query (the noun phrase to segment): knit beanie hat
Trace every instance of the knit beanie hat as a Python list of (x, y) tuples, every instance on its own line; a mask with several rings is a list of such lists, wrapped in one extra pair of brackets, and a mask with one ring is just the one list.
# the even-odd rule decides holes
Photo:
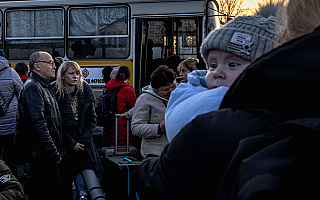
[(236, 55), (252, 62), (259, 57), (274, 48), (278, 44), (276, 27), (277, 22), (275, 17), (271, 16), (267, 18), (257, 15), (255, 16), (240, 16), (229, 22), (219, 29), (217, 29), (208, 34), (201, 46), (200, 51), (208, 67), (209, 66), (207, 62), (209, 50), (216, 49), (228, 52)]

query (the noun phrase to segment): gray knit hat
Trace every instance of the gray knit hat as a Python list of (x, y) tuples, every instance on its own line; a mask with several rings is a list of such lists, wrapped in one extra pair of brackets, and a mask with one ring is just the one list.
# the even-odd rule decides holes
[(204, 60), (208, 66), (207, 62), (209, 50), (214, 49), (218, 49), (224, 51), (229, 52), (250, 61), (253, 61), (262, 55), (266, 53), (272, 49), (278, 44), (276, 27), (277, 23), (275, 17), (271, 16), (267, 18), (260, 16), (240, 16), (229, 22), (219, 29), (215, 30), (208, 34), (208, 35), (202, 44), (200, 51)]

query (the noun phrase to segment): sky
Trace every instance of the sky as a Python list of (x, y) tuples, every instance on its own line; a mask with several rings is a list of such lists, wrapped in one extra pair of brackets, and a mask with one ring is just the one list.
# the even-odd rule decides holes
[(263, 0), (244, 0), (243, 4), (245, 7), (249, 7), (254, 8), (258, 6), (258, 2), (263, 2)]

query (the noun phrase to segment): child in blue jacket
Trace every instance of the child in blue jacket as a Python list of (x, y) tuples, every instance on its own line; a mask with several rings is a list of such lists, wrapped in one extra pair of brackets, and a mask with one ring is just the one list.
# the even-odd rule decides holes
[(219, 29), (212, 31), (206, 38), (202, 44), (200, 51), (203, 58), (209, 70), (195, 70), (188, 74), (188, 83), (181, 83), (172, 93), (169, 100), (165, 115), (165, 120), (166, 132), (169, 142), (177, 135), (184, 126), (193, 120), (196, 116), (213, 111), (218, 110), (221, 102), (228, 89), (236, 79), (252, 62), (278, 45), (276, 26), (276, 17), (271, 17), (265, 18), (261, 16), (244, 16), (236, 18)]

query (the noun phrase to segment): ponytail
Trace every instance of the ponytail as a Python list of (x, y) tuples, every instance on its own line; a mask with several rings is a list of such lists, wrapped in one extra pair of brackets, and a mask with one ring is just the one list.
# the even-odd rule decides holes
[(116, 76), (115, 79), (117, 82), (122, 81), (128, 80), (130, 78), (131, 74), (130, 69), (126, 66), (121, 66), (118, 71)]
[(115, 78), (115, 79), (117, 82), (121, 81), (125, 81), (126, 79), (126, 77), (124, 73), (120, 73), (122, 74), (117, 74)]

